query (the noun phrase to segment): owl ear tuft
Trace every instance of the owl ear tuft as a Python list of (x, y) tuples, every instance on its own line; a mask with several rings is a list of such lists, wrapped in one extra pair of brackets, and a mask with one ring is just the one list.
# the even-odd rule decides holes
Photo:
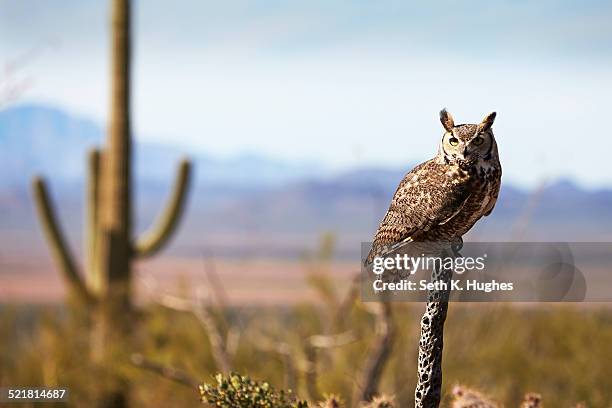
[(482, 122), (478, 125), (479, 131), (485, 131), (489, 130), (492, 126), (496, 117), (496, 112), (492, 112), (485, 117)]
[(454, 125), (454, 120), (451, 114), (444, 108), (444, 109), (440, 111), (440, 120), (442, 124), (446, 131), (450, 132), (453, 129)]

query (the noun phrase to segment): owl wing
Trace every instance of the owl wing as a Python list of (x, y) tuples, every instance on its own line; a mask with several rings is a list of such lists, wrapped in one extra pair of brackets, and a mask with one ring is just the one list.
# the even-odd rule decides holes
[(446, 174), (446, 167), (431, 160), (419, 165), (404, 177), (397, 189), (387, 212), (381, 223), (375, 236), (372, 249), (366, 260), (366, 264), (371, 262), (375, 256), (385, 252), (387, 248), (399, 243), (411, 240), (413, 236), (447, 222), (459, 213), (470, 195), (467, 184), (454, 179)]
[(495, 206), (498, 196), (498, 194), (495, 194), (491, 196), (490, 197), (484, 212), (484, 216), (487, 216), (491, 214)]
[(495, 179), (493, 183), (492, 193), (491, 194), (489, 198), (489, 200), (486, 207), (484, 211), (484, 216), (487, 216), (491, 214), (494, 208), (497, 201), (500, 189), (500, 175), (499, 178)]

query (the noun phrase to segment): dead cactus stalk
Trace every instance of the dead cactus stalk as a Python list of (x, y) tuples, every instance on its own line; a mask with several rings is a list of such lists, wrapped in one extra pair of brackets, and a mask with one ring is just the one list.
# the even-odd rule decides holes
[(448, 307), (448, 302), (450, 294), (450, 283), (453, 270), (437, 267), (432, 274), (432, 282), (443, 282), (447, 284), (428, 291), (426, 309), (421, 319), (420, 342), (419, 340), (417, 383), (415, 391), (415, 408), (438, 408), (441, 398), (442, 374), (443, 333)]

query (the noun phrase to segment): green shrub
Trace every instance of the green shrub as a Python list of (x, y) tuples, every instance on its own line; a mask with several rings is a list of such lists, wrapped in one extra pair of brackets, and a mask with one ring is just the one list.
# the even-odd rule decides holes
[(216, 407), (231, 408), (307, 408), (308, 404), (304, 401), (297, 400), (291, 397), (291, 391), (276, 391), (268, 382), (258, 382), (253, 380), (246, 376), (231, 373), (228, 377), (218, 374), (214, 377), (216, 384), (214, 385), (205, 384), (200, 386), (200, 392), (202, 401)]

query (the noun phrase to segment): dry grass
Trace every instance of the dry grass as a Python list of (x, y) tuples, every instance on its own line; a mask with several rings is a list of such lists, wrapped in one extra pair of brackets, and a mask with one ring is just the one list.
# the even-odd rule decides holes
[[(450, 309), (446, 330), (444, 368), (446, 406), (450, 405), (452, 384), (460, 382), (483, 392), (505, 406), (517, 406), (527, 392), (537, 391), (548, 406), (571, 406), (580, 400), (590, 407), (608, 407), (612, 401), (612, 316), (607, 309), (560, 306), (538, 307), (515, 307), (486, 304), (462, 305), (454, 303)], [(0, 310), (0, 383), (4, 385), (65, 385), (71, 388), (74, 404), (81, 406), (88, 405), (103, 385), (96, 382), (96, 371), (87, 361), (87, 342), (82, 317), (59, 307), (4, 307)], [(206, 331), (193, 315), (169, 310), (158, 306), (150, 306), (142, 312), (135, 350), (157, 363), (178, 368), (204, 382), (217, 370)], [(226, 310), (225, 317), (245, 334), (255, 329), (288, 344), (297, 361), (302, 361), (302, 339), (334, 329), (328, 309), (305, 303), (298, 306), (243, 309), (239, 314), (234, 310)], [(352, 328), (357, 340), (338, 347), (321, 350), (317, 357), (317, 387), (320, 394), (352, 395), (354, 384), (365, 360), (374, 334), (374, 317), (358, 304), (345, 317), (343, 324)], [(383, 376), (380, 391), (395, 397), (397, 406), (408, 407), (412, 405), (416, 371), (416, 349), (419, 312), (423, 305), (398, 305), (394, 306), (398, 324), (397, 345)], [(117, 367), (132, 384), (134, 406), (198, 406), (197, 391), (135, 367)], [(247, 334), (240, 337), (233, 361), (233, 369), (259, 379), (265, 379), (278, 388), (285, 387), (284, 364), (278, 353), (262, 350)], [(296, 395), (307, 395), (306, 384), (299, 372)]]

